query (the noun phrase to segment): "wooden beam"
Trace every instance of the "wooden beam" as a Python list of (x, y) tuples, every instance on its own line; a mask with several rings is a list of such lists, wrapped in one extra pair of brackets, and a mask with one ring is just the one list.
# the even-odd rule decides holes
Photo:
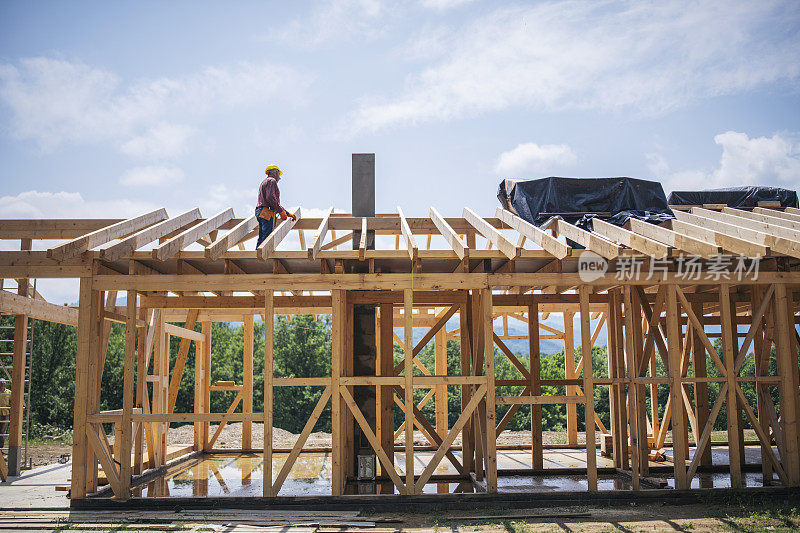
[(583, 390), (585, 397), (585, 429), (586, 445), (587, 479), (589, 492), (597, 492), (597, 463), (595, 429), (594, 389), (592, 357), (592, 347), (589, 302), (589, 287), (584, 285), (579, 287), (580, 303), (580, 314), (582, 349), (582, 357), (584, 362), (583, 377)]
[(774, 210), (760, 210), (757, 208), (752, 211), (737, 208), (723, 207), (722, 213), (729, 215), (740, 223), (744, 219), (758, 225), (747, 226), (757, 230), (766, 232), (776, 230), (780, 231), (781, 235), (794, 239), (797, 235), (797, 231), (800, 231), (800, 217), (796, 220), (781, 217), (776, 215)]
[(183, 339), (188, 339), (193, 340), (199, 342), (203, 342), (204, 338), (203, 334), (195, 331), (195, 330), (182, 327), (169, 323), (165, 323), (164, 327), (164, 331), (171, 335), (179, 337)]
[(731, 306), (730, 287), (726, 284), (721, 284), (719, 290), (722, 342), (722, 353), (725, 366), (728, 387), (726, 402), (728, 438), (728, 449), (731, 484), (732, 489), (744, 487), (741, 468), (741, 443), (738, 438), (740, 420), (738, 402), (735, 390), (738, 386), (734, 370), (737, 340), (735, 336), (736, 330), (732, 320), (733, 313)]
[(273, 432), (273, 350), (274, 334), (273, 330), (274, 322), (273, 291), (268, 289), (265, 293), (264, 322), (264, 409), (263, 419), (264, 423), (263, 452), (263, 497), (270, 497), (275, 496), (273, 488), (272, 464)]
[(182, 248), (191, 244), (215, 230), (234, 217), (234, 213), (232, 207), (224, 210), (212, 217), (192, 227), (156, 247), (152, 251), (153, 258), (160, 261), (164, 261), (179, 252)]
[(497, 206), (495, 216), (510, 226), (523, 236), (535, 243), (558, 259), (563, 259), (571, 254), (572, 248), (549, 234), (545, 231), (504, 209)]
[(610, 240), (618, 242), (628, 247), (657, 259), (663, 259), (668, 257), (672, 249), (670, 246), (650, 238), (609, 223), (596, 217), (592, 219), (593, 231)]
[(75, 308), (57, 305), (40, 300), (17, 295), (7, 291), (0, 290), (0, 310), (4, 313), (19, 315), (26, 315), (31, 318), (73, 326), (78, 326), (78, 310)]
[(673, 231), (662, 226), (653, 224), (634, 218), (629, 218), (627, 223), (633, 232), (654, 240), (659, 241), (679, 250), (706, 258), (718, 255), (722, 252), (722, 247), (713, 243), (709, 242)]
[(333, 207), (330, 207), (323, 217), (317, 230), (317, 234), (312, 242), (311, 246), (308, 249), (308, 258), (314, 260), (319, 252), (328, 231), (331, 215), (333, 211)]
[[(667, 336), (669, 365), (670, 387), (672, 435), (674, 452), (673, 457), (675, 484), (677, 489), (684, 490), (690, 488), (685, 463), (688, 452), (686, 447), (687, 435), (685, 408), (682, 396), (683, 386), (681, 379), (682, 369), (681, 359), (679, 311), (677, 293), (678, 289), (676, 285), (671, 284), (666, 287), (666, 304)], [(691, 308), (685, 311), (690, 312)]]
[(550, 224), (555, 224), (555, 229), (558, 233), (571, 240), (583, 246), (587, 249), (607, 259), (616, 259), (624, 248), (606, 239), (595, 233), (589, 232), (567, 222), (559, 217), (555, 217)]
[(280, 223), (258, 247), (257, 252), (258, 257), (263, 260), (267, 260), (276, 249), (280, 243), (288, 234), (295, 225), (301, 218), (301, 210), (299, 207), (295, 213), (297, 218), (296, 220), (288, 218), (288, 219)]
[(460, 237), (439, 213), (435, 208), (431, 206), (429, 212), (431, 220), (437, 228), (445, 240), (450, 246), (456, 254), (462, 261), (469, 258), (469, 249)]
[(471, 225), (508, 258), (513, 260), (520, 256), (523, 247), (515, 245), (511, 240), (496, 229), (483, 218), (467, 207), (464, 207), (462, 215), (467, 221)]
[(219, 237), (205, 249), (205, 257), (210, 260), (216, 260), (221, 256), (231, 247), (237, 244), (254, 229), (258, 228), (258, 222), (255, 216), (251, 216), (243, 220), (223, 236)]
[[(766, 224), (755, 222), (715, 211), (693, 208), (691, 213), (682, 213), (678, 218), (694, 224), (757, 244), (765, 246), (779, 253), (800, 259), (800, 232), (789, 230), (781, 231), (783, 227), (776, 227)], [(753, 228), (755, 225), (758, 229)]]
[[(409, 255), (412, 262), (418, 261), (419, 250), (407, 220), (402, 210), (398, 205), (397, 210), (400, 221), (400, 229), (405, 240)], [(413, 489), (413, 481), (411, 486)]]
[(141, 230), (167, 218), (166, 209), (162, 208), (157, 210), (98, 229), (92, 232), (67, 242), (48, 249), (47, 256), (58, 261), (68, 259), (92, 248)]
[(364, 261), (366, 257), (366, 252), (368, 232), (367, 227), (367, 217), (362, 217), (362, 225), (360, 238), (359, 243), (359, 260)]
[(121, 424), (121, 442), (119, 446), (120, 456), (115, 458), (120, 464), (121, 498), (128, 499), (130, 495), (131, 475), (131, 465), (132, 424), (131, 417), (135, 401), (134, 392), (135, 380), (137, 317), (138, 313), (137, 302), (137, 295), (135, 291), (128, 291), (126, 296), (127, 316), (125, 340), (125, 353), (123, 363), (123, 402)]
[[(413, 368), (412, 364), (413, 356), (412, 350), (413, 346), (413, 291), (407, 288), (404, 292), (404, 386), (405, 443), (405, 464), (406, 476), (405, 485), (407, 494), (414, 494), (416, 490), (414, 479), (413, 423), (414, 419), (413, 410)], [(421, 486), (419, 491), (421, 494)]]
[(147, 244), (185, 226), (201, 218), (200, 210), (195, 208), (180, 215), (174, 218), (168, 219), (149, 227), (121, 240), (120, 242), (106, 247), (100, 250), (100, 256), (105, 260), (110, 261), (114, 261), (134, 251), (138, 248)]
[(687, 218), (693, 216), (688, 213), (682, 212), (686, 216), (682, 219), (672, 220), (672, 229), (677, 232), (682, 234), (714, 243), (731, 252), (741, 254), (747, 255), (751, 257), (758, 255), (765, 256), (769, 254), (769, 247), (722, 232), (697, 225), (686, 221), (691, 219), (698, 223), (697, 219)]

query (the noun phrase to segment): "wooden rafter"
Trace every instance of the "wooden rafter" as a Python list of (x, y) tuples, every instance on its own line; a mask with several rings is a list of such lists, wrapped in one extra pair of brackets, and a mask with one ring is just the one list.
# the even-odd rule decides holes
[[(495, 216), (518, 232), (523, 237), (530, 240), (538, 245), (558, 259), (563, 259), (571, 254), (572, 248), (541, 229), (504, 209), (497, 207)], [(522, 240), (519, 246), (522, 246)]]
[(134, 251), (138, 248), (147, 244), (201, 218), (200, 210), (196, 208), (184, 213), (176, 217), (165, 220), (155, 225), (149, 227), (123, 239), (119, 242), (101, 249), (100, 254), (102, 258), (108, 261), (114, 261)]
[(330, 218), (334, 208), (331, 206), (323, 217), (321, 222), (317, 230), (317, 234), (312, 242), (311, 246), (308, 249), (308, 258), (314, 260), (319, 252), (324, 241), (329, 228)]
[(438, 212), (435, 208), (431, 206), (429, 213), (431, 220), (437, 228), (445, 240), (450, 246), (456, 254), (462, 261), (469, 258), (469, 248), (455, 231)]
[(469, 224), (499, 250), (511, 260), (516, 259), (521, 254), (522, 248), (514, 243), (485, 220), (469, 208), (464, 207), (463, 212), (463, 216)]
[(197, 241), (201, 238), (216, 230), (235, 216), (232, 207), (224, 210), (212, 217), (182, 232), (156, 247), (151, 251), (154, 259), (162, 261), (167, 259), (178, 253), (181, 249)]

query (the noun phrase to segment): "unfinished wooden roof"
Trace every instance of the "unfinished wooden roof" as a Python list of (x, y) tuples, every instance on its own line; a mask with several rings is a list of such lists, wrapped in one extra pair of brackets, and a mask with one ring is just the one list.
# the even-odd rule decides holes
[[(718, 206), (675, 210), (676, 219), (659, 226), (631, 218), (624, 228), (594, 218), (593, 231), (586, 231), (555, 215), (545, 227), (537, 227), (498, 206), (494, 217), (483, 217), (465, 207), (461, 217), (445, 218), (432, 206), (426, 218), (405, 217), (402, 210), (367, 218), (335, 213), (330, 209), (320, 218), (300, 217), (279, 223), (269, 238), (254, 250), (258, 226), (254, 216), (239, 220), (230, 208), (206, 219), (197, 208), (170, 218), (164, 208), (126, 220), (96, 219), (0, 220), (0, 240), (22, 239), (22, 250), (0, 252), (0, 277), (85, 277), (95, 263), (96, 274), (148, 274), (191, 275), (392, 273), (439, 274), (447, 273), (538, 274), (576, 272), (578, 258), (585, 252), (568, 245), (571, 241), (610, 261), (610, 272), (623, 257), (639, 257), (645, 260), (673, 260), (681, 255), (696, 255), (706, 259), (722, 254), (769, 258), (787, 258), (783, 269), (794, 267), (800, 258), (800, 210), (793, 208), (778, 209), (762, 208), (743, 209)], [(367, 235), (376, 234), (376, 249), (368, 249)], [(31, 241), (49, 241), (31, 247)]]

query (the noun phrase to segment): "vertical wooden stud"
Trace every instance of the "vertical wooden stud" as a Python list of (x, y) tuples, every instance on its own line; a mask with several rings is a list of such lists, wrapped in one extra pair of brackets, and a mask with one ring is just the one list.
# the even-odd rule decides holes
[(487, 389), (485, 402), (486, 406), (485, 425), (486, 441), (485, 454), (487, 489), (489, 493), (497, 493), (497, 468), (496, 445), (496, 418), (495, 395), (495, 379), (493, 331), (492, 306), (492, 289), (482, 289), (481, 295), (484, 348), (484, 360)]
[[(538, 303), (534, 302), (528, 306), (528, 330), (529, 352), (529, 377), (530, 395), (535, 396), (541, 395), (541, 370)], [(531, 437), (532, 441), (531, 454), (532, 468), (536, 470), (543, 470), (543, 439), (542, 416), (542, 406), (538, 404), (531, 404)]]
[[(413, 422), (414, 418), (413, 409), (414, 404), (413, 398), (413, 289), (404, 289), (404, 375), (405, 441), (406, 492), (413, 495), (417, 490), (414, 481)], [(417, 491), (421, 493), (422, 486)]]
[(263, 497), (270, 497), (275, 496), (273, 489), (272, 460), (273, 436), (273, 373), (274, 307), (273, 290), (265, 290), (264, 325), (264, 423), (263, 461)]
[(677, 489), (689, 489), (686, 466), (686, 458), (687, 422), (682, 394), (681, 365), (681, 359), (679, 309), (677, 299), (677, 287), (673, 284), (667, 285), (666, 306), (667, 332), (667, 342), (669, 366), (672, 434), (675, 485)]
[[(247, 413), (253, 413), (253, 337), (254, 319), (253, 315), (245, 315), (243, 325), (244, 334), (243, 345), (243, 375), (242, 412)], [(252, 422), (248, 421), (244, 421), (242, 425), (242, 446), (243, 450), (252, 450)]]
[[(731, 307), (730, 286), (722, 283), (719, 290), (720, 314), (723, 355), (723, 361), (726, 370), (728, 387), (726, 403), (728, 430), (728, 444), (731, 487), (740, 489), (743, 485), (741, 466), (741, 443), (738, 438), (739, 428), (738, 402), (736, 391), (738, 384), (736, 380), (735, 365), (735, 358), (738, 351), (738, 343), (734, 346), (735, 332), (735, 325)], [(675, 410), (673, 401), (673, 414)]]
[(586, 444), (587, 476), (588, 488), (590, 492), (597, 492), (597, 463), (595, 430), (594, 387), (592, 356), (592, 349), (589, 298), (589, 287), (583, 284), (579, 289), (583, 368), (583, 389), (585, 397), (585, 422)]

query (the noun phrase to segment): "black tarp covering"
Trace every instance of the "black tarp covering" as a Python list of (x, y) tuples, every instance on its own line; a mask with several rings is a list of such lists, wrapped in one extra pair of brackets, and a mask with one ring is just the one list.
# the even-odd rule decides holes
[(774, 187), (756, 186), (727, 188), (698, 191), (673, 191), (670, 195), (668, 200), (670, 205), (688, 205), (699, 206), (705, 204), (725, 204), (730, 207), (757, 207), (759, 201), (780, 201), (782, 207), (798, 207), (798, 196), (796, 191)]
[(513, 212), (530, 223), (541, 227), (555, 212), (567, 221), (588, 230), (592, 229), (591, 220), (595, 215), (589, 213), (603, 213), (602, 219), (620, 227), (631, 217), (654, 223), (659, 223), (674, 217), (660, 183), (628, 177), (581, 178), (549, 177), (535, 180), (503, 180), (499, 185), (498, 197), (504, 208)]

